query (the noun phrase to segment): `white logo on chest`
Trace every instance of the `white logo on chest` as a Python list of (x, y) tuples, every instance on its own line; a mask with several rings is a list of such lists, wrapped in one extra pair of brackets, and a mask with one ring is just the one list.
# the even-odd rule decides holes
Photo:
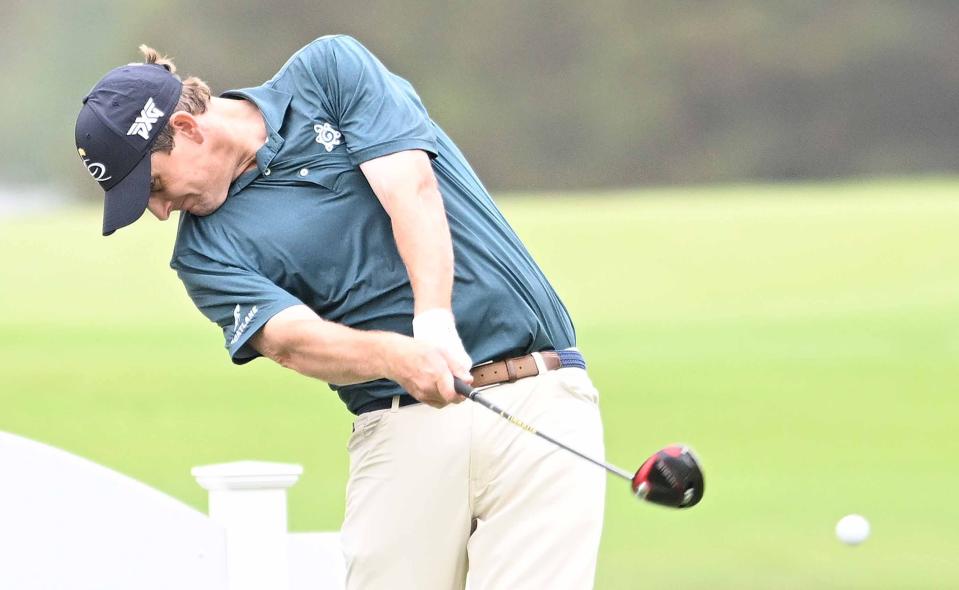
[(321, 124), (314, 125), (314, 131), (318, 134), (315, 142), (322, 144), (325, 148), (327, 152), (331, 152), (334, 148), (336, 146), (341, 144), (341, 133), (332, 127), (327, 121)]

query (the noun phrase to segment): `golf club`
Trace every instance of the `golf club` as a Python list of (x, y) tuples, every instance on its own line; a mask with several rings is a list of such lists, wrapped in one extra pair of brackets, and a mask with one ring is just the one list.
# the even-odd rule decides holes
[(462, 380), (454, 377), (454, 387), (457, 393), (493, 411), (517, 426), (630, 482), (633, 493), (639, 498), (655, 504), (676, 508), (689, 508), (698, 503), (702, 498), (704, 490), (704, 480), (701, 468), (695, 456), (686, 445), (671, 445), (657, 452), (647, 459), (636, 472), (632, 474), (618, 467), (591, 457), (539, 431), (532, 426), (510, 414), (485, 398)]

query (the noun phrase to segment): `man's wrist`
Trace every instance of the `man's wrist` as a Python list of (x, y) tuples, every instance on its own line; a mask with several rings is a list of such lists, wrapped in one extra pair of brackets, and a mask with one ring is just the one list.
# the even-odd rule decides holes
[(452, 336), (459, 338), (456, 330), (455, 319), (450, 309), (444, 308), (433, 308), (417, 313), (414, 317), (412, 323), (414, 338), (430, 341), (441, 342)]
[(455, 319), (451, 310), (446, 308), (432, 308), (416, 314), (413, 320), (413, 330), (415, 339), (441, 348), (450, 356), (455, 375), (466, 380), (471, 380), (469, 373), (472, 361), (464, 346), (456, 328)]
[(373, 337), (372, 355), (376, 363), (375, 370), (378, 376), (392, 380), (395, 376), (394, 358), (398, 351), (402, 349), (404, 342), (408, 337), (394, 332), (384, 331), (372, 331), (368, 333)]

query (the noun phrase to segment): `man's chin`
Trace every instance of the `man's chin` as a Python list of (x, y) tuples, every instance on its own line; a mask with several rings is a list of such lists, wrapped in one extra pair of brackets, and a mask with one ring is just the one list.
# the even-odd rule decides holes
[(191, 215), (202, 217), (207, 216), (215, 212), (225, 201), (226, 198), (225, 195), (221, 200), (217, 200), (214, 205), (206, 203), (192, 207), (188, 211)]

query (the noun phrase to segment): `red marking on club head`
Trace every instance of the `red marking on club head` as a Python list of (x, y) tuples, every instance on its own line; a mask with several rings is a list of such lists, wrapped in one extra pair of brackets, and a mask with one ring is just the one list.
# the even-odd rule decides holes
[(665, 448), (660, 452), (668, 455), (672, 457), (677, 458), (683, 455), (685, 451), (685, 447), (676, 445), (672, 445)]

